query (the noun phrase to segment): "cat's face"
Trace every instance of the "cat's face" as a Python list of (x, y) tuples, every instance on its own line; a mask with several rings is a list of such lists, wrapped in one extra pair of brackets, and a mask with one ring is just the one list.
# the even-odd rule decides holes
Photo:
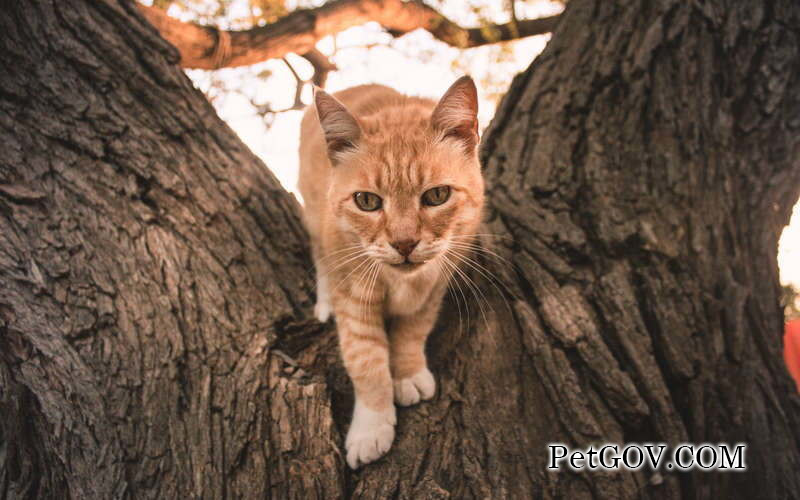
[(363, 248), (369, 257), (400, 271), (412, 271), (444, 254), (450, 247), (452, 242), (465, 242), (462, 237), (474, 234), (480, 221), (483, 202), (483, 182), (477, 160), (466, 155), (456, 143), (449, 139), (441, 144), (420, 145), (421, 152), (401, 141), (366, 145), (363, 151), (353, 154), (346, 165), (341, 165), (334, 174), (330, 196), (335, 220), (341, 230), (351, 235)]
[(465, 245), (477, 231), (483, 207), (484, 185), (476, 154), (477, 102), (472, 80), (459, 80), (442, 99), (432, 115), (426, 115), (423, 108), (396, 109), (393, 116), (378, 116), (373, 120), (366, 119), (356, 123), (359, 129), (357, 137), (348, 139), (332, 152), (333, 168), (329, 197), (333, 219), (341, 232), (370, 258), (399, 273), (411, 273), (429, 265), (448, 266), (441, 262), (451, 249)]

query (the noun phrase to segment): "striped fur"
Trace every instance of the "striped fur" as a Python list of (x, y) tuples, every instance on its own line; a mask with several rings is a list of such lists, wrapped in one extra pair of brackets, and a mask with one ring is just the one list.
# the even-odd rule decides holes
[[(377, 459), (389, 450), (394, 437), (395, 405), (413, 405), (434, 395), (436, 385), (425, 358), (425, 342), (435, 322), (453, 265), (446, 257), (456, 243), (469, 243), (481, 220), (484, 186), (477, 155), (477, 97), (473, 81), (466, 76), (455, 83), (438, 104), (431, 100), (404, 96), (389, 88), (377, 85), (358, 86), (332, 95), (317, 90), (314, 105), (306, 111), (301, 128), (299, 187), (305, 201), (305, 222), (310, 233), (318, 279), (316, 316), (324, 322), (332, 312), (336, 318), (342, 359), (355, 388), (356, 404), (346, 443), (348, 464), (354, 468)], [(421, 200), (424, 192), (438, 186), (450, 186), (450, 199), (438, 206), (425, 206)], [(381, 197), (383, 205), (378, 211), (363, 211), (353, 199), (356, 192), (371, 192)], [(401, 254), (399, 242), (418, 242), (407, 257)]]

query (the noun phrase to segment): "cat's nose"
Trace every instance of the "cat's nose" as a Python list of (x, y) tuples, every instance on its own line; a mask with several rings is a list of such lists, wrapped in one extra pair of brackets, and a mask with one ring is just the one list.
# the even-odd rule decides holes
[(391, 243), (391, 246), (397, 250), (400, 255), (404, 257), (408, 257), (413, 251), (419, 242), (419, 240), (404, 239), (397, 241)]

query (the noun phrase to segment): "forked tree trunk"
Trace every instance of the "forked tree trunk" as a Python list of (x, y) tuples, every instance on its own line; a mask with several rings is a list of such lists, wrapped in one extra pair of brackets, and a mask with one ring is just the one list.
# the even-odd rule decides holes
[[(398, 438), (388, 457), (353, 474), (345, 467), (340, 448), (351, 404), (350, 388), (337, 359), (333, 329), (309, 320), (313, 293), (306, 235), (298, 220), (298, 205), (223, 123), (175, 65), (176, 56), (127, 0), (6, 2), (0, 12), (0, 350), (0, 498), (532, 498), (794, 498), (800, 491), (800, 404), (782, 364), (775, 241), (800, 188), (800, 6), (793, 0), (768, 2), (572, 0), (547, 49), (513, 84), (485, 138), (483, 155), (489, 184), (489, 230), (499, 235), (494, 250), (511, 263), (482, 260), (511, 290), (502, 298), (478, 272), (471, 274), (487, 296), (485, 319), (473, 299), (468, 315), (449, 302), (430, 347), (432, 366), (442, 389), (433, 402), (399, 412)], [(574, 473), (546, 471), (547, 442), (563, 442), (578, 447), (603, 442), (747, 442), (747, 473), (661, 472)]]

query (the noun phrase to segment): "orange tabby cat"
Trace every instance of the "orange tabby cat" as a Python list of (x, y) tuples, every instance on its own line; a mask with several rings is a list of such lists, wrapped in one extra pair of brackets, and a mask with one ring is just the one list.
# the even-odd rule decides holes
[(451, 253), (468, 248), (481, 220), (484, 186), (477, 155), (477, 92), (471, 77), (461, 77), (438, 102), (403, 95), (382, 85), (365, 85), (338, 92), (335, 97), (317, 89), (314, 106), (305, 113), (301, 128), (299, 188), (305, 201), (305, 221), (311, 237), (318, 282), (315, 314), (321, 322), (335, 314), (343, 362), (354, 386), (356, 399), (353, 417), (346, 440), (347, 462), (353, 468), (376, 460), (388, 451), (394, 439), (396, 418), (394, 402), (404, 407), (434, 397), (436, 380), (428, 369), (424, 350), (426, 339), (434, 324), (449, 279), (458, 261)]

